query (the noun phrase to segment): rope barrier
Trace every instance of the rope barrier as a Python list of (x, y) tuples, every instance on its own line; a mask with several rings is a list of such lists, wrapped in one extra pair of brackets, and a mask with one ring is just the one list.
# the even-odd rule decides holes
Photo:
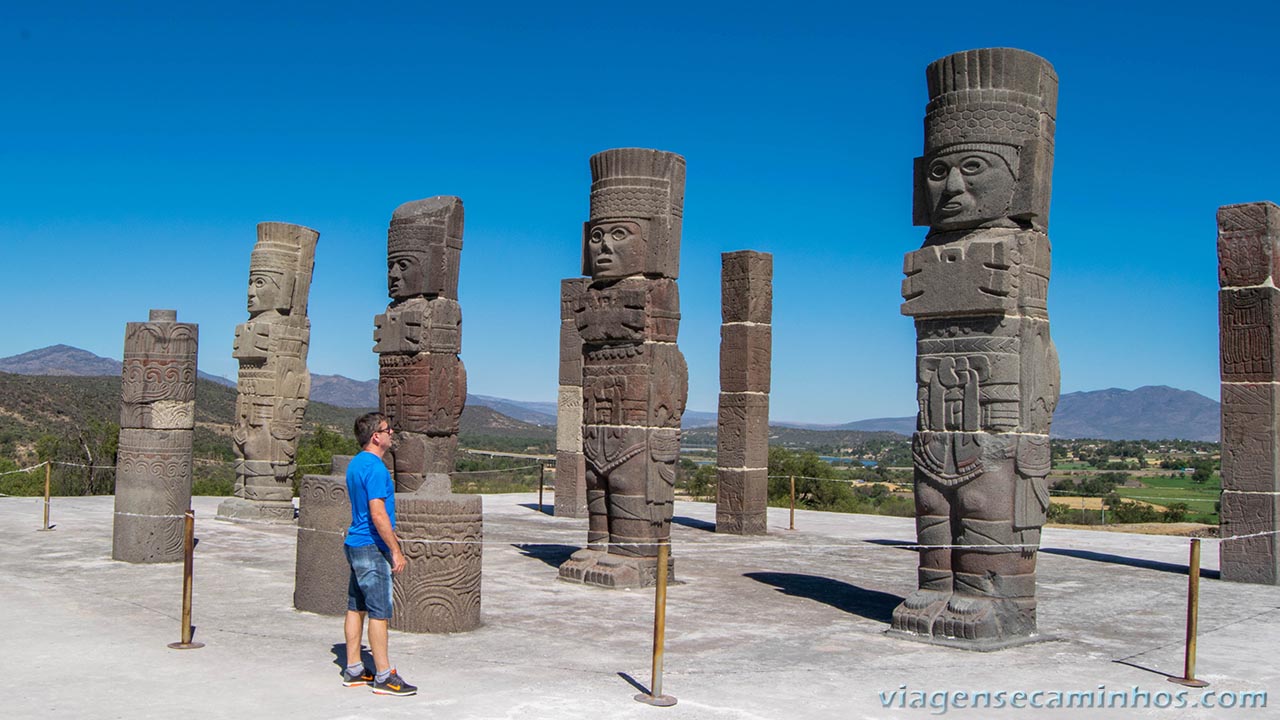
[(13, 474), (30, 472), (36, 469), (43, 467), (49, 463), (46, 461), (25, 468), (4, 472), (0, 472), (0, 476)]

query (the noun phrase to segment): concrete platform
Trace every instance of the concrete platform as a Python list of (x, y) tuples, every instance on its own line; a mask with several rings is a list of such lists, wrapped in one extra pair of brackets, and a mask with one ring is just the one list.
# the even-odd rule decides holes
[[(653, 591), (609, 591), (557, 581), (556, 565), (585, 540), (585, 520), (559, 519), (536, 512), (536, 494), (485, 495), (483, 623), (477, 632), (446, 636), (391, 634), (391, 660), (421, 692), (413, 698), (386, 697), (340, 686), (341, 620), (293, 610), (294, 529), (213, 521), (219, 498), (196, 497), (197, 538), (193, 620), (204, 649), (181, 651), (166, 648), (180, 637), (181, 564), (133, 565), (110, 561), (112, 497), (53, 498), (51, 532), (40, 532), (40, 500), (0, 497), (0, 596), (9, 679), (0, 684), (0, 705), (6, 718), (458, 718), (731, 718), (1094, 717), (1228, 718), (1275, 717), (1280, 703), (1280, 587), (1233, 584), (1216, 580), (1217, 540), (1204, 541), (1198, 671), (1216, 694), (1266, 692), (1269, 709), (1204, 709), (1200, 693), (1165, 681), (1182, 673), (1188, 543), (1185, 538), (1047, 529), (1039, 562), (1040, 630), (1055, 639), (984, 655), (886, 637), (891, 610), (914, 586), (913, 522), (899, 518), (798, 511), (796, 532), (786, 531), (787, 511), (770, 509), (770, 536), (757, 539), (713, 534), (714, 505), (679, 502), (673, 541), (679, 585), (669, 589), (664, 691), (680, 700), (674, 708), (650, 708), (631, 699), (650, 679)], [(1107, 692), (1150, 692), (1146, 707), (1079, 709), (1016, 709), (1016, 692), (1028, 693), (1021, 703), (1053, 703), (1054, 692), (1097, 693), (1101, 684)], [(1004, 710), (960, 708), (940, 691), (1006, 693)], [(885, 707), (880, 697), (897, 691), (907, 704), (925, 692), (926, 708)]]

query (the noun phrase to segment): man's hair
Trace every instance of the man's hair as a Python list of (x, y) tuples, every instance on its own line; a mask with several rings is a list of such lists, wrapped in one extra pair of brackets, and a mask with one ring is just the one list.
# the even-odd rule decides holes
[(354, 427), (354, 432), (359, 446), (362, 448), (369, 444), (374, 434), (378, 431), (379, 427), (386, 419), (380, 412), (370, 412), (359, 417), (355, 420)]

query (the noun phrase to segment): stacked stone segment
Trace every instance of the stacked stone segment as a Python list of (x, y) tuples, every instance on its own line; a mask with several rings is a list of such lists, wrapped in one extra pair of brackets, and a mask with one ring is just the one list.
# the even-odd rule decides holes
[(1220, 568), (1224, 580), (1280, 585), (1280, 411), (1280, 298), (1276, 283), (1280, 276), (1280, 207), (1268, 202), (1222, 206), (1217, 213), (1218, 230), (1222, 437), (1222, 476)]
[(722, 254), (722, 312), (718, 422), (716, 532), (759, 536), (767, 533), (768, 457), (768, 419), (771, 370), (772, 255), (768, 253), (745, 250)]
[(555, 489), (555, 503), (554, 514), (558, 517), (587, 517), (586, 482), (582, 438), (583, 404), (583, 366), (582, 339), (576, 325), (574, 308), (579, 304), (589, 284), (589, 278), (566, 278), (561, 281), (560, 304), (561, 310), (559, 379), (557, 415)]
[[(669, 541), (682, 417), (687, 397), (687, 365), (676, 343), (680, 316), (677, 284), (685, 170), (685, 159), (673, 153), (639, 148), (624, 148), (601, 152), (590, 159), (592, 177), (589, 220), (585, 223), (582, 242), (585, 289), (566, 292), (566, 312), (571, 318), (578, 337), (569, 336), (565, 351), (580, 342), (582, 398), (581, 435), (588, 515), (588, 547), (573, 554), (559, 569), (561, 579), (610, 588), (647, 586), (656, 582), (658, 545)], [(561, 363), (573, 380), (573, 360)]]
[(112, 558), (116, 560), (139, 563), (180, 561), (184, 553), (184, 514), (190, 506), (192, 478), (192, 448), (197, 367), (198, 329), (195, 324), (177, 322), (174, 310), (151, 310), (148, 322), (128, 322), (125, 333), (120, 432), (118, 448), (114, 506)]
[(329, 475), (309, 474), (303, 476), (299, 494), (299, 509), (296, 551), (294, 605), (299, 610), (328, 615), (343, 615), (347, 608), (348, 566), (343, 548), (346, 531), (351, 521), (351, 508), (344, 474), (352, 456), (333, 456)]

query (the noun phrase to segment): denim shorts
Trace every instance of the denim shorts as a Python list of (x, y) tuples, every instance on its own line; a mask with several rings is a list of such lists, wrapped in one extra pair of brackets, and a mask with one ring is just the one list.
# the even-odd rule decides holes
[(344, 545), (344, 551), (351, 570), (349, 575), (348, 594), (348, 610), (368, 613), (369, 618), (390, 620), (392, 614), (392, 578), (389, 551), (381, 551), (377, 545), (369, 545), (356, 547)]

